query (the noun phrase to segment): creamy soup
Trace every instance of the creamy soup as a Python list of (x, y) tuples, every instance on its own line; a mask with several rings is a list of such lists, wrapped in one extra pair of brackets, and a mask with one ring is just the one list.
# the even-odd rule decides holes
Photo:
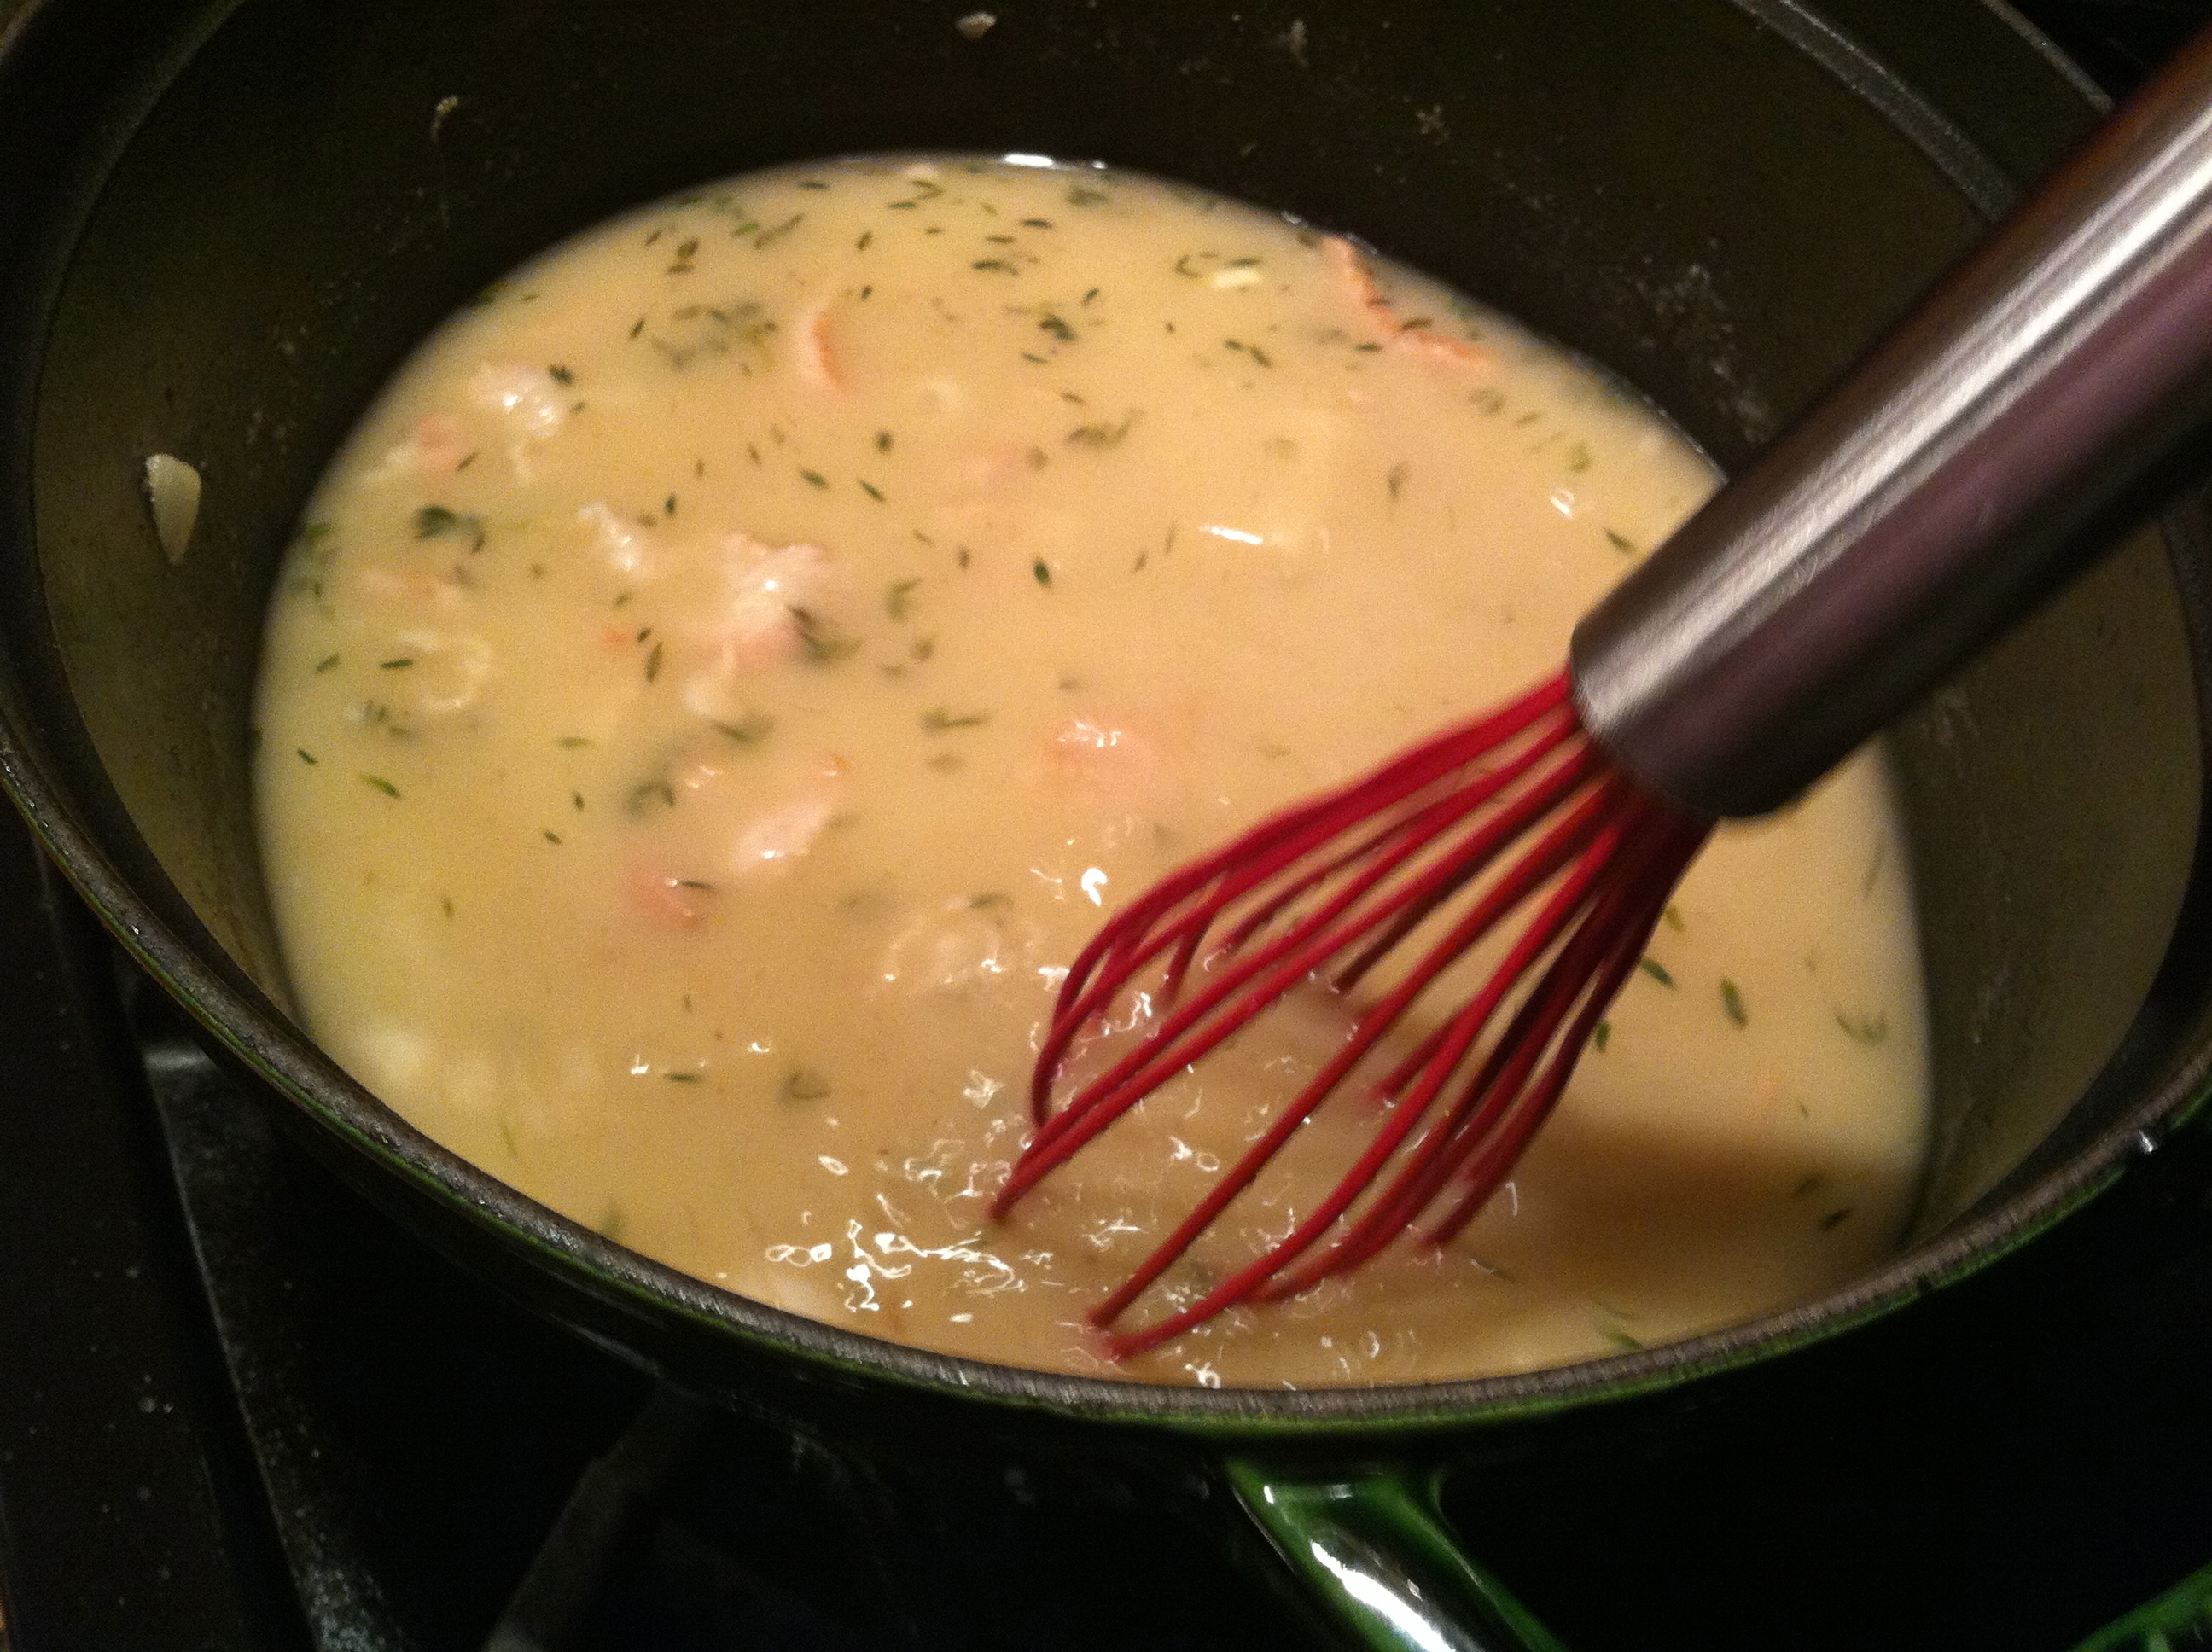
[[(1162, 872), (1248, 823), (1557, 669), (1571, 621), (1710, 492), (1713, 473), (1662, 420), (1585, 365), (1343, 240), (1212, 197), (1115, 172), (942, 158), (842, 162), (744, 178), (649, 207), (564, 245), (484, 293), (416, 354), (360, 428), (314, 498), (274, 598), (258, 694), (258, 805), (272, 893), (301, 1011), (335, 1059), (441, 1144), (619, 1242), (744, 1295), (878, 1337), (1025, 1366), (1213, 1385), (1349, 1384), (1446, 1377), (1574, 1361), (1737, 1320), (1834, 1285), (1883, 1253), (1905, 1219), (1925, 1136), (1923, 1010), (1905, 857), (1881, 762), (1859, 757), (1782, 818), (1723, 831), (1691, 872), (1546, 1133), (1481, 1218), (1444, 1250), (1406, 1244), (1295, 1302), (1236, 1311), (1122, 1367), (1109, 1366), (1083, 1320), (1342, 1036), (1343, 1017), (1314, 994), (1160, 1093), (994, 1226), (986, 1209), (1025, 1138), (1028, 1068), (1058, 980), (1102, 917)], [(1295, 1164), (1238, 1206), (1147, 1309), (1177, 1302), (1290, 1226), (1374, 1124), (1355, 1096), (1302, 1131)]]

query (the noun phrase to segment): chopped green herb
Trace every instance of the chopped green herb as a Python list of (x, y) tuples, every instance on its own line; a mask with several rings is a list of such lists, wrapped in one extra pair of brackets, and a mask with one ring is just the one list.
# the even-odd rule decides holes
[(990, 714), (987, 711), (957, 714), (941, 708), (925, 713), (921, 719), (921, 725), (925, 732), (933, 733), (983, 726), (990, 721)]
[(1048, 588), (1052, 583), (1052, 574), (1050, 568), (1042, 559), (1037, 559), (1033, 563), (1032, 570), (1033, 577), (1039, 585)]
[(481, 550), (487, 535), (482, 519), (477, 516), (458, 513), (442, 505), (433, 504), (422, 507), (416, 513), (413, 522), (415, 538), (420, 540), (465, 532), (472, 538), (471, 551)]
[(1613, 548), (1625, 554), (1636, 554), (1638, 548), (1630, 539), (1608, 526), (1603, 530), (1604, 537)]
[(1852, 1213), (1851, 1207), (1841, 1207), (1827, 1213), (1821, 1218), (1819, 1226), (1822, 1231), (1828, 1231), (1838, 1226)]
[(885, 610), (893, 621), (903, 621), (908, 617), (911, 604), (911, 594), (922, 581), (917, 577), (893, 582), (888, 588), (885, 598)]
[(677, 801), (672, 785), (665, 779), (656, 778), (635, 786), (627, 795), (626, 808), (632, 816), (643, 817), (650, 814), (655, 808), (672, 808)]
[(340, 655), (335, 653), (329, 655), (317, 664), (313, 670), (319, 674), (325, 673), (337, 667), (340, 661)]
[(586, 737), (569, 735), (556, 738), (556, 744), (560, 748), (571, 750), (583, 748), (592, 745), (592, 742)]
[(1071, 205), (1085, 208), (1106, 203), (1110, 198), (1107, 192), (1079, 185), (1073, 185), (1067, 191), (1066, 198)]
[(648, 683), (655, 681), (660, 671), (663, 660), (663, 645), (656, 641), (647, 656), (644, 666), (644, 675)]
[(756, 745), (766, 738), (775, 727), (774, 719), (764, 714), (749, 711), (735, 722), (714, 720), (713, 725), (719, 732), (737, 744), (747, 746)]
[(1073, 342), (1077, 337), (1072, 326), (1063, 319), (1056, 315), (1048, 313), (1037, 323), (1039, 329), (1064, 342)]
[(793, 606), (787, 609), (809, 662), (825, 665), (850, 654), (859, 647), (858, 640), (834, 629), (807, 608)]
[(978, 271), (997, 271), (1011, 274), (1018, 274), (1016, 268), (1012, 263), (1000, 259), (991, 258), (975, 261), (971, 265), (972, 269)]
[(968, 905), (972, 910), (988, 910), (1004, 908), (1012, 906), (1012, 896), (1002, 891), (988, 891), (970, 896)]
[(1740, 990), (1732, 981), (1723, 977), (1719, 984), (1719, 993), (1724, 1013), (1734, 1024), (1740, 1028), (1747, 1027), (1747, 1012)]
[(562, 845), (562, 840), (560, 835), (550, 829), (541, 829), (542, 836), (550, 843), (557, 846)]
[(697, 1083), (702, 1081), (703, 1075), (696, 1072), (664, 1072), (664, 1078), (670, 1082), (684, 1083)]
[(618, 1205), (611, 1204), (594, 1227), (594, 1230), (611, 1242), (618, 1242), (626, 1226), (626, 1215)]
[(1676, 984), (1670, 973), (1655, 959), (1646, 957), (1639, 960), (1639, 967), (1648, 975), (1664, 987), (1674, 987)]
[(1609, 1021), (1601, 1020), (1593, 1029), (1591, 1042), (1593, 1048), (1600, 1054), (1604, 1053), (1609, 1042), (1610, 1031)]
[(811, 470), (802, 468), (799, 472), (802, 478), (815, 488), (825, 489), (830, 485), (821, 473)]
[(547, 370), (549, 374), (556, 383), (565, 386), (572, 385), (574, 380), (574, 371), (565, 365), (556, 363), (549, 367)]
[(857, 478), (859, 487), (872, 498), (878, 502), (884, 502), (885, 497), (879, 489), (864, 478)]
[(358, 776), (364, 783), (393, 799), (398, 799), (401, 794), (398, 787), (389, 780), (382, 776), (362, 773)]
[(1390, 468), (1386, 477), (1386, 484), (1389, 499), (1394, 502), (1399, 500), (1405, 482), (1409, 472), (1409, 465), (1404, 462), (1400, 462)]
[(316, 764), (318, 760), (308, 751), (304, 748), (295, 748), (296, 754), (304, 763), (312, 766)]
[(791, 1071), (783, 1080), (781, 1093), (787, 1099), (795, 1101), (814, 1101), (827, 1097), (831, 1092), (831, 1086), (824, 1075), (811, 1067), (799, 1067)]
[(1670, 903), (1662, 911), (1662, 920), (1671, 928), (1679, 932), (1686, 930), (1686, 922), (1677, 906)]
[(1856, 1042), (1871, 1047), (1885, 1042), (1889, 1029), (1885, 1012), (1876, 1011), (1851, 1017), (1838, 1010), (1835, 1014), (1836, 1023)]
[(410, 668), (416, 663), (411, 657), (398, 657), (380, 662), (380, 669), (388, 671)]
[(1079, 427), (1070, 431), (1065, 440), (1069, 444), (1103, 449), (1117, 446), (1129, 433), (1142, 415), (1142, 409), (1133, 409), (1118, 423), (1102, 422)]

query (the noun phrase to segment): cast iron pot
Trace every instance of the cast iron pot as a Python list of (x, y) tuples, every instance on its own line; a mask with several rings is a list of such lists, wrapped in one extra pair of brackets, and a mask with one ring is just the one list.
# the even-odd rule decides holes
[[(1451, 1544), (1423, 1484), (1395, 1465), (1545, 1449), (1560, 1417), (1648, 1416), (1650, 1391), (1682, 1394), (1889, 1310), (1993, 1259), (2092, 1195), (2185, 1118), (2212, 1064), (2212, 966), (2198, 904), (2206, 562), (2185, 523), (2132, 540), (2077, 590), (1917, 711), (1893, 737), (1913, 838), (1934, 1032), (1937, 1145), (1909, 1242), (1889, 1264), (1819, 1301), (1671, 1345), (1522, 1376), (1302, 1394), (1173, 1389), (1048, 1376), (916, 1352), (775, 1311), (657, 1266), (520, 1196), (420, 1137), (324, 1059), (293, 1025), (250, 831), (248, 695), (275, 563), (316, 474), (388, 372), (441, 315), (525, 255), (611, 212), (695, 181), (807, 155), (917, 149), (1091, 156), (1181, 178), (1358, 233), (1604, 362), (1668, 410), (1726, 468), (1751, 453), (2094, 122), (2093, 100), (2004, 13), (1975, 5), (1837, 3), (1825, 20), (1786, 0), (1246, 0), (1239, 11), (1168, 0), (1012, 0), (977, 39), (948, 5), (890, 0), (420, 3), (416, 0), (21, 0), (0, 60), (0, 773), (33, 828), (111, 928), (356, 1183), (466, 1262), (560, 1318), (692, 1387), (866, 1429), (953, 1427), (1007, 1442), (1121, 1434), (1225, 1454), (1226, 1478), (1277, 1545), (1376, 1647), (1551, 1644)], [(191, 553), (173, 567), (154, 539), (140, 478), (154, 452), (197, 465), (206, 492)]]

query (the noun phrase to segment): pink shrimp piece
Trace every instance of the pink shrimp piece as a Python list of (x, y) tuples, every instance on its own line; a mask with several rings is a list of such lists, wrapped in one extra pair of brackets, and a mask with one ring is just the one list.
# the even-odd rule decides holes
[(1341, 236), (1326, 238), (1322, 244), (1322, 255), (1328, 270), (1351, 301), (1375, 326), (1385, 343), (1396, 345), (1429, 359), (1466, 365), (1491, 365), (1495, 360), (1490, 352), (1466, 340), (1437, 333), (1422, 323), (1400, 320), (1389, 300), (1382, 294), (1364, 258), (1351, 241)]
[(830, 310), (834, 301), (824, 297), (802, 312), (794, 328), (795, 354), (801, 376), (817, 387), (831, 390), (842, 389), (844, 381), (839, 367), (836, 352), (829, 335)]
[(676, 875), (658, 858), (632, 859), (624, 870), (623, 885), (623, 904), (629, 914), (650, 928), (675, 931), (696, 928), (708, 919), (712, 890), (705, 881)]
[(833, 803), (827, 796), (811, 795), (800, 798), (751, 819), (738, 832), (730, 862), (732, 872), (743, 878), (788, 869), (791, 864), (808, 853), (834, 815)]
[(434, 413), (424, 416), (416, 425), (414, 440), (418, 470), (427, 474), (452, 475), (467, 456), (466, 433), (458, 420), (447, 414)]
[(394, 569), (374, 566), (361, 567), (356, 576), (363, 595), (375, 601), (403, 608), (450, 612), (465, 604), (465, 589), (451, 577), (410, 569)]
[(1380, 321), (1390, 323), (1389, 307), (1376, 283), (1367, 264), (1350, 240), (1333, 235), (1322, 241), (1322, 256), (1329, 272), (1354, 303), (1362, 309), (1376, 313)]
[(1068, 720), (1046, 739), (1044, 755), (1048, 769), (1072, 780), (1102, 785), (1119, 785), (1152, 775), (1159, 767), (1158, 753), (1152, 742), (1128, 728), (1105, 718), (1079, 716)]
[(749, 677), (768, 668), (798, 659), (811, 641), (816, 648), (836, 647), (840, 640), (826, 613), (843, 584), (832, 561), (818, 547), (803, 544), (772, 548), (744, 533), (726, 535), (720, 546), (726, 602), (714, 617), (684, 629), (684, 642), (696, 666), (687, 674), (682, 691), (683, 702), (696, 715), (715, 720), (733, 719), (742, 711)]

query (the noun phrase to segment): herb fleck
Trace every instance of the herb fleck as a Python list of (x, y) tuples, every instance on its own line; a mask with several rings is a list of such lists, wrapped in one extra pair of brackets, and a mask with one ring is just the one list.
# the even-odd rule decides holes
[(910, 578), (891, 583), (885, 593), (885, 609), (889, 617), (895, 621), (905, 621), (910, 611), (912, 593), (922, 581), (918, 578)]
[(1600, 1020), (1592, 1032), (1591, 1043), (1595, 1050), (1601, 1054), (1604, 1052), (1609, 1042), (1610, 1031), (1609, 1021)]
[(1886, 1013), (1881, 1011), (1863, 1012), (1854, 1017), (1838, 1010), (1835, 1014), (1836, 1023), (1855, 1042), (1870, 1047), (1881, 1044), (1886, 1041), (1889, 1030)]
[(741, 745), (755, 746), (766, 738), (775, 727), (774, 718), (762, 713), (749, 711), (735, 722), (715, 720), (713, 725), (723, 736)]
[(458, 513), (442, 505), (430, 504), (419, 508), (413, 519), (414, 535), (418, 541), (452, 534), (466, 533), (472, 537), (471, 551), (480, 550), (485, 542), (486, 533), (482, 519), (477, 516)]
[(781, 1091), (784, 1098), (793, 1101), (815, 1101), (827, 1097), (832, 1091), (827, 1078), (817, 1070), (808, 1067), (799, 1067), (791, 1071), (784, 1078)]
[(1052, 583), (1052, 572), (1046, 562), (1038, 558), (1033, 562), (1032, 570), (1033, 577), (1041, 586), (1049, 587)]
[(1669, 972), (1655, 959), (1646, 957), (1639, 960), (1639, 966), (1646, 974), (1663, 986), (1671, 988), (1677, 985)]
[(921, 717), (921, 725), (925, 732), (933, 733), (983, 726), (990, 721), (990, 712), (980, 711), (957, 714), (940, 707), (926, 713)]
[(821, 473), (811, 470), (801, 468), (799, 472), (802, 478), (815, 488), (825, 489), (830, 485)]
[(1741, 993), (1735, 983), (1723, 977), (1719, 983), (1719, 993), (1723, 1011), (1729, 1021), (1740, 1029), (1747, 1026), (1747, 1012)]
[(383, 776), (362, 773), (358, 776), (363, 782), (390, 798), (398, 799), (401, 796), (399, 790), (392, 781)]
[(672, 785), (665, 779), (656, 778), (635, 786), (627, 795), (625, 808), (634, 817), (648, 816), (656, 807), (672, 808), (677, 801)]
[(325, 673), (337, 666), (340, 661), (340, 654), (333, 653), (319, 661), (314, 668), (315, 672), (319, 674)]
[(318, 760), (308, 751), (304, 748), (295, 748), (296, 754), (304, 763), (312, 766), (316, 764)]
[(858, 640), (835, 629), (809, 609), (792, 605), (787, 610), (810, 663), (826, 665), (849, 655), (859, 647)]
[(1116, 446), (1128, 434), (1141, 416), (1142, 409), (1133, 409), (1118, 423), (1100, 422), (1081, 426), (1071, 430), (1065, 440), (1069, 444), (1102, 449)]

